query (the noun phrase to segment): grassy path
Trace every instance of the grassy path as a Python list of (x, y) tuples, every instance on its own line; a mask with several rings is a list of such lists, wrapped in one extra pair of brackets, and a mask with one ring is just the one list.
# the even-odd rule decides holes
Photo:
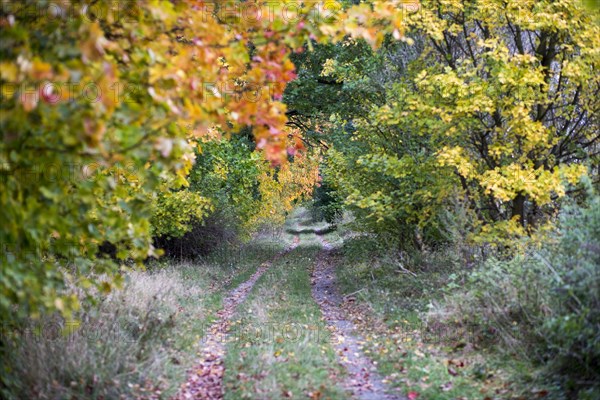
[(321, 237), (326, 227), (313, 225), (300, 209), (289, 219), (287, 232), (300, 238), (299, 246), (278, 260), (261, 276), (244, 304), (240, 306), (232, 320), (232, 330), (236, 332), (226, 346), (224, 381), (224, 399), (369, 399), (403, 399), (404, 397), (394, 394), (377, 372), (374, 363), (363, 354), (361, 341), (352, 324), (343, 317), (337, 293), (333, 288), (335, 272)]
[[(345, 373), (337, 361), (334, 348), (331, 344), (331, 335), (317, 305), (311, 297), (310, 268), (320, 251), (320, 246), (314, 234), (299, 233), (300, 242), (297, 248), (276, 262), (259, 280), (244, 305), (239, 308), (234, 319), (236, 334), (228, 344), (225, 365), (225, 399), (349, 399), (341, 384)], [(301, 223), (301, 216), (294, 214), (289, 224)]]
[(199, 360), (189, 373), (188, 378), (174, 399), (310, 399), (317, 400), (334, 399), (383, 400), (406, 399), (398, 391), (394, 392), (377, 370), (377, 364), (365, 355), (364, 342), (342, 307), (342, 299), (336, 287), (336, 258), (331, 256), (331, 246), (323, 237), (328, 227), (311, 223), (305, 212), (299, 210), (288, 220), (287, 233), (280, 238), (282, 243), (290, 243), (294, 237), (296, 243), (270, 261), (264, 263), (250, 276), (224, 298), (217, 319), (204, 336)]

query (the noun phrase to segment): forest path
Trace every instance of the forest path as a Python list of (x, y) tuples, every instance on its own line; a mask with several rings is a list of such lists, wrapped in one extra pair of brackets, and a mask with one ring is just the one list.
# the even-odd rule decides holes
[[(210, 327), (203, 338), (198, 360), (188, 373), (187, 379), (172, 400), (197, 399), (236, 399), (240, 398), (263, 399), (296, 398), (308, 399), (405, 400), (404, 396), (392, 390), (377, 371), (376, 364), (365, 355), (363, 339), (343, 309), (343, 299), (336, 287), (336, 259), (333, 248), (323, 236), (332, 230), (331, 226), (312, 222), (306, 211), (298, 211), (288, 220), (286, 232), (281, 238), (282, 243), (292, 243), (276, 256), (260, 265), (251, 277), (229, 293), (223, 301), (223, 307), (217, 314), (217, 319)], [(274, 335), (257, 335), (253, 332), (270, 332), (267, 327), (278, 327)], [(295, 327), (295, 334), (289, 335), (288, 327)]]

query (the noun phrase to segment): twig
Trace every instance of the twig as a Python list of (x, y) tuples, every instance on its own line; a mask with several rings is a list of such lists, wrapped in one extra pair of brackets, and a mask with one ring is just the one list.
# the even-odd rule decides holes
[(413, 277), (417, 277), (417, 275), (413, 272), (405, 268), (402, 264), (398, 263), (395, 264), (399, 267), (399, 272), (412, 275)]
[(349, 297), (358, 293), (364, 290), (366, 288), (363, 288), (361, 289), (351, 293), (344, 296), (343, 297), (345, 300), (348, 296)]

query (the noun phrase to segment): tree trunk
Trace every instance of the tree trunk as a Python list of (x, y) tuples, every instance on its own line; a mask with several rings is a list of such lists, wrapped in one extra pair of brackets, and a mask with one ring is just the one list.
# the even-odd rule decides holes
[(513, 200), (512, 211), (512, 215), (513, 217), (518, 215), (519, 217), (519, 221), (522, 226), (525, 226), (525, 217), (524, 213), (526, 196), (522, 194), (518, 194), (516, 198)]

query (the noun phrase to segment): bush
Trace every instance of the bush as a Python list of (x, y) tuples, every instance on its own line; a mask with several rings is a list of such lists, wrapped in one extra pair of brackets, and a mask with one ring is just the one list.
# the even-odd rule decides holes
[(600, 379), (600, 244), (600, 197), (594, 196), (587, 207), (573, 205), (565, 207), (561, 215), (557, 229), (537, 248), (531, 244), (528, 252), (507, 260), (489, 259), (467, 277), (464, 289), (455, 283), (447, 287), (452, 290), (441, 305), (433, 305), (427, 316), (429, 324), (436, 324), (468, 326), (471, 332), (477, 332), (472, 339), (476, 341), (497, 343), (514, 354), (526, 354), (535, 361), (544, 364), (548, 375), (561, 383), (566, 391), (597, 390)]
[(191, 224), (191, 229), (180, 237), (171, 237), (163, 236), (154, 238), (154, 243), (156, 247), (162, 249), (167, 257), (171, 259), (186, 260), (196, 260), (209, 254), (219, 247), (238, 242), (238, 228), (235, 221), (225, 215), (221, 212), (216, 212), (206, 217), (202, 222), (196, 221)]
[(313, 201), (311, 211), (313, 221), (319, 221), (324, 220), (329, 223), (332, 223), (341, 216), (343, 210), (342, 207), (343, 205), (336, 195), (335, 191), (325, 181), (315, 188), (313, 195)]
[(553, 291), (549, 294), (553, 300), (553, 315), (543, 323), (543, 333), (551, 358), (551, 365), (553, 369), (568, 377), (569, 384), (600, 384), (600, 197), (596, 196), (590, 203), (588, 208), (573, 206), (566, 209), (561, 220), (560, 239), (557, 247), (551, 250), (548, 267), (553, 269)]

